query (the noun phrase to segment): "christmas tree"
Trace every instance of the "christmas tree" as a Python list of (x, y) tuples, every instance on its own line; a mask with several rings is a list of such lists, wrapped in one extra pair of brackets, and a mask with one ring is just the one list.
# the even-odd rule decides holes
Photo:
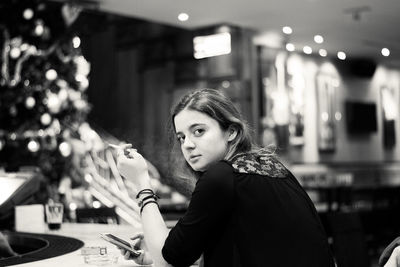
[(82, 179), (83, 175), (80, 157), (85, 152), (79, 153), (80, 146), (86, 146), (85, 142), (80, 142), (87, 126), (86, 118), (90, 108), (84, 91), (88, 88), (88, 77), (90, 66), (83, 56), (80, 47), (80, 39), (72, 27), (80, 12), (80, 8), (65, 3), (31, 0), (2, 0), (0, 4), (0, 61), (1, 65), (0, 88), (0, 167), (7, 171), (17, 171), (24, 166), (37, 166), (45, 178), (47, 184), (57, 185), (62, 178), (66, 176), (76, 180)]

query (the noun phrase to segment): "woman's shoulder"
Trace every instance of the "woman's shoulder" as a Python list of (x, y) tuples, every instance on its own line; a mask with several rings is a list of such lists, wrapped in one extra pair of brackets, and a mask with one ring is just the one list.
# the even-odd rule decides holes
[(289, 172), (287, 168), (279, 161), (275, 155), (264, 150), (259, 150), (259, 151), (244, 153), (238, 155), (231, 160), (227, 161), (232, 167), (234, 171), (238, 173), (255, 174), (277, 178), (283, 178), (288, 176)]

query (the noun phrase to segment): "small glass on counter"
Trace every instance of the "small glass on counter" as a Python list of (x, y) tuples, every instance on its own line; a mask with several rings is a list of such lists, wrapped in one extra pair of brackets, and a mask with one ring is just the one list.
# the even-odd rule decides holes
[(46, 221), (49, 229), (52, 230), (57, 230), (61, 228), (61, 226), (63, 218), (63, 204), (59, 203), (49, 203), (45, 205), (45, 207)]

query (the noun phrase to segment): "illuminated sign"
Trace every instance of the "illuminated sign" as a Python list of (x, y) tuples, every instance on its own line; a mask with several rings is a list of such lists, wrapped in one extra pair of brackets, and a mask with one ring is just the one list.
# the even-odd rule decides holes
[(194, 37), (193, 41), (194, 49), (194, 57), (197, 59), (216, 56), (223, 55), (231, 53), (231, 37), (230, 33), (220, 33), (211, 35), (204, 36), (200, 36)]

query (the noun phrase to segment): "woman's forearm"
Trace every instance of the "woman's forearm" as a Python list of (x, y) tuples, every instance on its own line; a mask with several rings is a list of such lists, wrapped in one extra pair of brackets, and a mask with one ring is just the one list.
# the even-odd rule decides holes
[[(160, 212), (157, 205), (154, 203), (148, 203), (143, 209), (141, 215), (141, 219), (144, 236), (147, 247), (154, 262), (154, 267), (167, 267), (171, 266), (164, 259), (161, 252), (168, 234), (168, 230)], [(148, 179), (140, 179), (144, 182), (138, 186), (139, 190), (147, 189), (151, 188), (148, 177), (144, 177)]]
[(141, 215), (142, 226), (143, 228), (145, 241), (148, 249), (153, 259), (155, 267), (167, 267), (171, 266), (164, 259), (161, 252), (162, 249), (168, 234), (168, 230), (157, 206), (155, 203), (148, 203), (144, 208)]

